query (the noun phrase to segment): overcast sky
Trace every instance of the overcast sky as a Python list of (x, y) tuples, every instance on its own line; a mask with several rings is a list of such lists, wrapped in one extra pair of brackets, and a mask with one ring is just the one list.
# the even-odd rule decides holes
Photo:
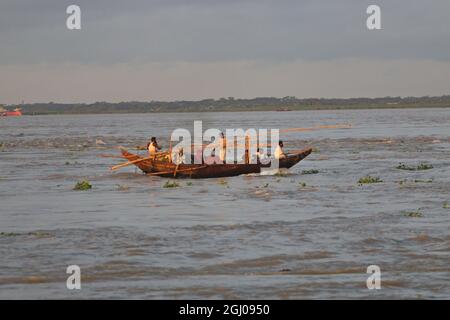
[[(37, 102), (65, 102), (177, 100), (229, 97), (281, 96), (313, 97), (410, 96), (450, 94), (450, 0), (340, 0), (277, 0), (75, 0), (0, 0), (0, 103)], [(378, 4), (382, 10), (382, 30), (370, 31), (366, 28), (366, 10), (369, 4)], [(82, 12), (82, 30), (72, 31), (66, 28), (66, 7), (71, 4), (80, 5)]]

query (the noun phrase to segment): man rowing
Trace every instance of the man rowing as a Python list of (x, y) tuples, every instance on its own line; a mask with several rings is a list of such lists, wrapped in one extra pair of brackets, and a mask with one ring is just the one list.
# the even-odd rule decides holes
[(219, 154), (219, 158), (221, 162), (221, 163), (225, 163), (226, 155), (226, 139), (223, 132), (220, 133), (219, 142), (219, 149), (220, 147)]
[(286, 155), (283, 150), (283, 141), (280, 140), (278, 146), (276, 148), (274, 153), (275, 159), (281, 159), (286, 158)]
[(156, 137), (152, 137), (150, 141), (147, 145), (147, 149), (150, 156), (155, 155), (161, 148), (158, 144), (156, 140)]

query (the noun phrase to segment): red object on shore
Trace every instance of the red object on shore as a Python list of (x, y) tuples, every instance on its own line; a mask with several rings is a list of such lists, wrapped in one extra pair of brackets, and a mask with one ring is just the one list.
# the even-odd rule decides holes
[(20, 109), (18, 108), (13, 111), (8, 111), (0, 112), (0, 116), (22, 116), (22, 113)]

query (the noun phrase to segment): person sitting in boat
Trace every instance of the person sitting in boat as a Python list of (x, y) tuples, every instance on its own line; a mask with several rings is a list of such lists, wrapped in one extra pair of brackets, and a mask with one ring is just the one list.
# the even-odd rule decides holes
[(263, 160), (267, 158), (262, 148), (258, 147), (255, 154), (254, 154), (253, 158), (253, 162), (256, 163), (261, 162), (261, 160)]
[(152, 155), (155, 155), (161, 148), (158, 144), (156, 140), (156, 137), (152, 137), (150, 141), (147, 145), (147, 149), (149, 153), (150, 157)]
[(216, 156), (215, 150), (214, 148), (211, 152), (211, 155), (205, 158), (204, 163), (208, 165), (217, 164), (221, 164), (223, 163), (220, 157)]
[(173, 163), (177, 165), (179, 165), (185, 163), (186, 158), (184, 152), (183, 148), (180, 148), (178, 152), (174, 152), (172, 158)]
[(226, 139), (223, 132), (220, 133), (219, 142), (219, 149), (220, 147), (219, 154), (219, 158), (221, 162), (221, 163), (225, 163), (226, 153)]
[(274, 157), (275, 155), (275, 159), (281, 159), (286, 158), (286, 155), (283, 150), (283, 141), (280, 140), (278, 145), (275, 150)]

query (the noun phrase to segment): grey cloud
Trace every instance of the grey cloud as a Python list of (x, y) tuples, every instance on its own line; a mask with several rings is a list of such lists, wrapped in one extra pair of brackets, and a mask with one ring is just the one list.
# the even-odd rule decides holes
[[(180, 61), (199, 62), (246, 60), (259, 60), (275, 62), (293, 61), (298, 59), (309, 60), (324, 60), (342, 58), (413, 59), (450, 60), (450, 2), (446, 0), (388, 0), (368, 1), (364, 0), (284, 1), (208, 1), (204, 0), (184, 1), (156, 1), (134, 0), (130, 1), (46, 0), (29, 1), (19, 0), (3, 0), (0, 5), (0, 39), (2, 46), (0, 53), (0, 64), (58, 63), (113, 64), (111, 63)], [(378, 3), (382, 8), (383, 30), (371, 32), (365, 29), (365, 9), (371, 3)], [(65, 29), (65, 9), (67, 5), (76, 3), (82, 7), (83, 29), (79, 31), (69, 31)]]

